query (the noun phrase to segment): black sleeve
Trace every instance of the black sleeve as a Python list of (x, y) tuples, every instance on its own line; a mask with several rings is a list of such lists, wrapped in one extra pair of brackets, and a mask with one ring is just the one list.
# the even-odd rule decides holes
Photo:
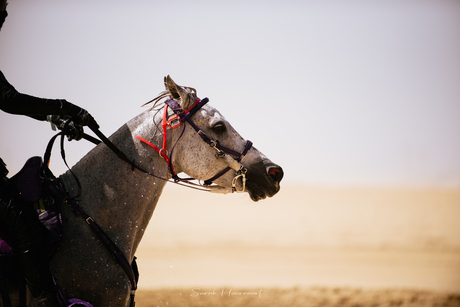
[(0, 11), (0, 29), (1, 29), (4, 22), (8, 14), (7, 15), (7, 11)]
[(20, 93), (11, 85), (6, 80), (0, 70), (0, 109), (8, 113), (29, 116), (39, 120), (45, 120), (47, 115), (65, 115), (74, 116), (80, 112), (81, 108), (70, 103), (63, 99), (50, 99), (40, 98)]

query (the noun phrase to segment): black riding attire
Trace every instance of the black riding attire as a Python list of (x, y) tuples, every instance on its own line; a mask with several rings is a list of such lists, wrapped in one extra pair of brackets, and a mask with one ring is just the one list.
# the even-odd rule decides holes
[[(48, 307), (61, 306), (57, 297), (57, 293), (48, 267), (49, 260), (45, 257), (42, 235), (43, 226), (38, 219), (38, 215), (31, 202), (23, 201), (7, 177), (8, 172), (4, 163), (0, 158), (0, 226), (14, 237), (21, 259), (24, 277), (33, 296), (39, 306)], [(59, 122), (64, 115), (70, 116), (77, 125), (84, 125), (88, 124), (90, 116), (85, 110), (64, 100), (45, 99), (35, 97), (20, 93), (8, 82), (0, 70), (0, 109), (8, 113), (26, 115), (39, 120), (46, 120), (48, 115), (54, 115), (53, 122)], [(0, 30), (7, 15), (6, 11), (0, 11)]]

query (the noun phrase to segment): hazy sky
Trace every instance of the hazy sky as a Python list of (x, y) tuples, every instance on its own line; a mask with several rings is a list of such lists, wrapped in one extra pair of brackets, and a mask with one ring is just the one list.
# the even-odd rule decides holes
[[(284, 168), (286, 182), (311, 184), (452, 186), (460, 187), (460, 0), (418, 1), (216, 1), (117, 1), (10, 0), (8, 17), (0, 33), (0, 68), (10, 82), (21, 92), (41, 97), (66, 99), (87, 109), (98, 121), (103, 132), (110, 134), (131, 118), (143, 111), (140, 106), (163, 90), (163, 76), (170, 74), (178, 84), (195, 87), (200, 97), (207, 97), (244, 137), (254, 142), (255, 146)], [(53, 134), (48, 123), (0, 112), (0, 154), (14, 174), (30, 156), (43, 154), (48, 140)], [(68, 163), (74, 164), (94, 145), (81, 141), (67, 144)], [(56, 150), (50, 167), (57, 174), (64, 172), (64, 167)]]

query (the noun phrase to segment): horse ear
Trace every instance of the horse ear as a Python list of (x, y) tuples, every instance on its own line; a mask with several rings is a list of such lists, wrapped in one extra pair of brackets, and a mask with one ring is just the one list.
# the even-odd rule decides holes
[(183, 88), (175, 83), (169, 75), (164, 79), (166, 89), (170, 94), (173, 99), (180, 104), (183, 109), (188, 109), (190, 103), (189, 100), (189, 96), (187, 91)]

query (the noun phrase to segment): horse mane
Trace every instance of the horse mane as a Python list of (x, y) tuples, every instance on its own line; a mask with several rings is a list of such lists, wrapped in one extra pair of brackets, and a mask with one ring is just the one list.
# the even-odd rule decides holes
[[(153, 103), (153, 105), (150, 110), (150, 111), (154, 110), (155, 107), (157, 103), (163, 99), (167, 100), (170, 99), (174, 99), (171, 94), (168, 90), (166, 90), (162, 92), (156, 97), (146, 103), (145, 103), (140, 107), (143, 107), (151, 103)], [(195, 88), (184, 86), (179, 86), (187, 92), (187, 101), (184, 103), (187, 104), (191, 99), (194, 103), (197, 97), (197, 92)], [(179, 103), (181, 102), (175, 101)]]

